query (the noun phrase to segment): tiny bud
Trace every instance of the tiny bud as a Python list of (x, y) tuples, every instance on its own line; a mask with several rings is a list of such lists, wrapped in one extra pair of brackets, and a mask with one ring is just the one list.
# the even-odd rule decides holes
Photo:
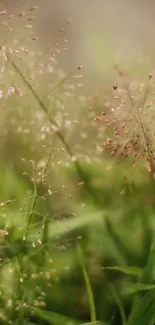
[(25, 158), (21, 158), (22, 161), (26, 163), (26, 159)]
[(38, 6), (34, 6), (30, 8), (30, 11), (33, 11), (39, 9), (39, 7)]
[(35, 161), (33, 160), (29, 160), (29, 163), (33, 165), (35, 165)]
[(77, 69), (79, 70), (83, 69), (83, 65), (80, 65), (80, 67), (79, 65)]
[(6, 205), (10, 204), (12, 201), (11, 200), (7, 200), (6, 203)]
[(66, 23), (71, 23), (72, 20), (71, 17), (67, 19)]

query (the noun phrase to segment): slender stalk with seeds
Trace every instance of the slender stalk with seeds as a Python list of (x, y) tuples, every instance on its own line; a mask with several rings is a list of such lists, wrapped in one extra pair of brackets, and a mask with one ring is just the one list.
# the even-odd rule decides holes
[[(8, 61), (10, 61), (10, 62), (14, 69), (21, 78), (23, 82), (27, 87), (31, 93), (38, 103), (40, 107), (43, 111), (47, 117), (51, 125), (55, 126), (56, 130), (56, 134), (59, 139), (62, 143), (63, 144), (66, 151), (70, 157), (73, 163), (80, 178), (84, 183), (85, 188), (87, 192), (92, 198), (94, 202), (94, 203), (98, 203), (98, 199), (96, 195), (92, 189), (90, 185), (85, 176), (85, 173), (82, 168), (79, 162), (77, 161), (75, 156), (71, 149), (70, 145), (69, 144), (64, 137), (58, 126), (56, 122), (51, 116), (49, 113), (47, 108), (43, 101), (41, 100), (36, 92), (32, 86), (29, 82), (25, 77), (16, 64), (10, 54), (6, 53), (5, 54), (5, 55)], [(34, 196), (34, 205), (36, 200)], [(0, 48), (1, 50), (1, 46)]]

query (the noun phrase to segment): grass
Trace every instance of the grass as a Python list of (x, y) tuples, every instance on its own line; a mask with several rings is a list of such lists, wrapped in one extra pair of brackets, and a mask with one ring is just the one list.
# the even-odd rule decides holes
[[(118, 83), (113, 85), (103, 98), (96, 99), (84, 97), (81, 118), (76, 112), (76, 108), (82, 108), (78, 96), (79, 81), (82, 77), (82, 66), (69, 78), (62, 78), (56, 85), (47, 84), (48, 89), (42, 87), (43, 82), (50, 79), (51, 68), (41, 77), (49, 64), (55, 60), (50, 53), (45, 65), (45, 58), (41, 57), (36, 64), (27, 51), (19, 57), (13, 41), (10, 46), (1, 46), (3, 66), (1, 92), (2, 118), (0, 135), (1, 151), (0, 172), (1, 179), (0, 228), (0, 324), (52, 325), (71, 324), (127, 325), (154, 324), (155, 320), (154, 305), (155, 293), (154, 233), (155, 229), (154, 212), (154, 99), (153, 76), (149, 75), (146, 85), (137, 84), (133, 86), (122, 71), (118, 71)], [(28, 10), (24, 19), (30, 19)], [(31, 33), (27, 36), (32, 37)]]

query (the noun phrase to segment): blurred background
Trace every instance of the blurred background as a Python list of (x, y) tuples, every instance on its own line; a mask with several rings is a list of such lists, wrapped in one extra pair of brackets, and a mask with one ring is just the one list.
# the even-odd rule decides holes
[[(35, 1), (35, 5), (39, 5), (40, 9), (34, 24), (37, 33), (40, 39), (40, 47), (44, 50), (48, 46), (60, 38), (58, 31), (69, 17), (73, 22), (66, 31), (69, 42), (69, 49), (68, 53), (64, 59), (63, 66), (67, 71), (73, 71), (77, 65), (84, 65), (87, 76), (87, 83), (98, 82), (100, 83), (104, 78), (108, 78), (111, 73), (113, 65), (117, 63), (128, 69), (139, 65), (142, 66), (147, 64), (151, 69), (154, 62), (154, 13), (155, 9), (153, 0), (144, 1), (136, 0), (131, 1), (119, 0), (111, 0), (107, 2), (100, 0), (96, 2), (92, 0), (83, 2), (82, 0), (77, 1), (65, 0), (51, 1), (45, 0), (44, 2), (40, 1)], [(24, 11), (24, 9), (34, 5), (31, 1), (17, 1), (1, 1), (1, 7), (9, 8), (10, 11), (15, 12)], [(93, 78), (89, 77), (93, 74)]]
[[(72, 25), (69, 29), (68, 34), (70, 42), (69, 43), (70, 54), (66, 63), (67, 69), (75, 69), (76, 65), (84, 65), (88, 75), (87, 83), (94, 78), (94, 84), (96, 81), (101, 82), (103, 78), (108, 78), (114, 64), (121, 64), (128, 69), (136, 64), (147, 64), (150, 66), (154, 61), (154, 13), (155, 9), (153, 0), (143, 1), (135, 0), (131, 1), (119, 0), (111, 0), (107, 2), (100, 0), (96, 2), (92, 0), (88, 1), (61, 1), (54, 2), (46, 0), (41, 6), (40, 16), (37, 24), (37, 28), (42, 41), (49, 43), (57, 32), (57, 28), (61, 26), (62, 22), (71, 17), (72, 19)], [(89, 77), (93, 74), (93, 78)]]

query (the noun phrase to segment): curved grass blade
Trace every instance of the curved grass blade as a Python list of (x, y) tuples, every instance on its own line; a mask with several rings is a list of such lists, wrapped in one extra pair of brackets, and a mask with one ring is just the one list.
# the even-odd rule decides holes
[(107, 231), (110, 237), (115, 245), (122, 256), (124, 260), (124, 264), (126, 265), (131, 264), (131, 265), (136, 264), (139, 262), (139, 255), (138, 257), (133, 248), (132, 250), (120, 236), (116, 231), (110, 221), (106, 218), (105, 219), (105, 223)]
[(128, 320), (127, 325), (154, 325), (155, 321), (155, 289), (154, 289), (149, 292), (149, 293), (145, 295), (144, 299), (140, 301), (140, 303), (134, 308), (132, 313)]
[(143, 265), (145, 265), (146, 264), (148, 260), (148, 256), (150, 256), (151, 249), (153, 237), (153, 233), (151, 225), (150, 219), (146, 213), (141, 213), (141, 219), (143, 231), (142, 243), (143, 247)]
[(128, 295), (132, 295), (138, 292), (144, 292), (149, 291), (153, 289), (155, 289), (155, 285), (146, 284), (140, 283), (133, 283), (135, 284), (130, 283), (126, 283), (125, 289), (123, 291), (124, 294)]
[(93, 323), (95, 322), (81, 323), (83, 324), (80, 323), (79, 325), (96, 325), (94, 324), (101, 325), (110, 325), (108, 323), (97, 321), (98, 322)]
[(47, 322), (48, 324), (55, 325), (64, 325), (70, 323), (72, 323), (74, 325), (78, 325), (79, 323), (78, 321), (66, 316), (62, 315), (61, 314), (46, 310), (40, 309), (35, 307), (31, 307), (31, 310), (34, 311), (36, 316), (38, 316), (38, 318), (43, 320)]
[(24, 325), (37, 325), (34, 323), (30, 322), (26, 320), (25, 320), (23, 324)]
[(95, 324), (101, 325), (107, 325), (105, 324), (102, 323), (102, 324), (98, 321), (97, 322), (93, 323), (95, 322), (91, 322), (79, 324), (80, 325), (97, 325)]
[(155, 246), (153, 246), (150, 250), (150, 255), (149, 253), (148, 258), (145, 266), (143, 272), (141, 279), (140, 277), (140, 282), (146, 283), (148, 284), (152, 284), (153, 280), (154, 271), (155, 265)]
[(124, 266), (113, 266), (111, 267), (103, 267), (104, 270), (108, 270), (117, 271), (124, 274), (133, 276), (137, 276), (138, 277), (142, 275), (143, 271), (143, 269), (141, 268), (136, 267)]
[(115, 288), (112, 284), (113, 283), (108, 284), (110, 285), (110, 288), (113, 295), (116, 301), (118, 308), (119, 309), (122, 321), (122, 325), (126, 325), (127, 324), (126, 317), (126, 316), (123, 305), (117, 292)]
[[(148, 258), (145, 267), (144, 267), (142, 275), (139, 277), (138, 281), (137, 286), (143, 284), (147, 285), (151, 285), (153, 283), (153, 279), (155, 264), (155, 249), (154, 244), (153, 246), (150, 250), (150, 255), (149, 253)], [(132, 303), (133, 309), (137, 304), (137, 302), (143, 298), (143, 292), (140, 292), (139, 290), (135, 296)]]

